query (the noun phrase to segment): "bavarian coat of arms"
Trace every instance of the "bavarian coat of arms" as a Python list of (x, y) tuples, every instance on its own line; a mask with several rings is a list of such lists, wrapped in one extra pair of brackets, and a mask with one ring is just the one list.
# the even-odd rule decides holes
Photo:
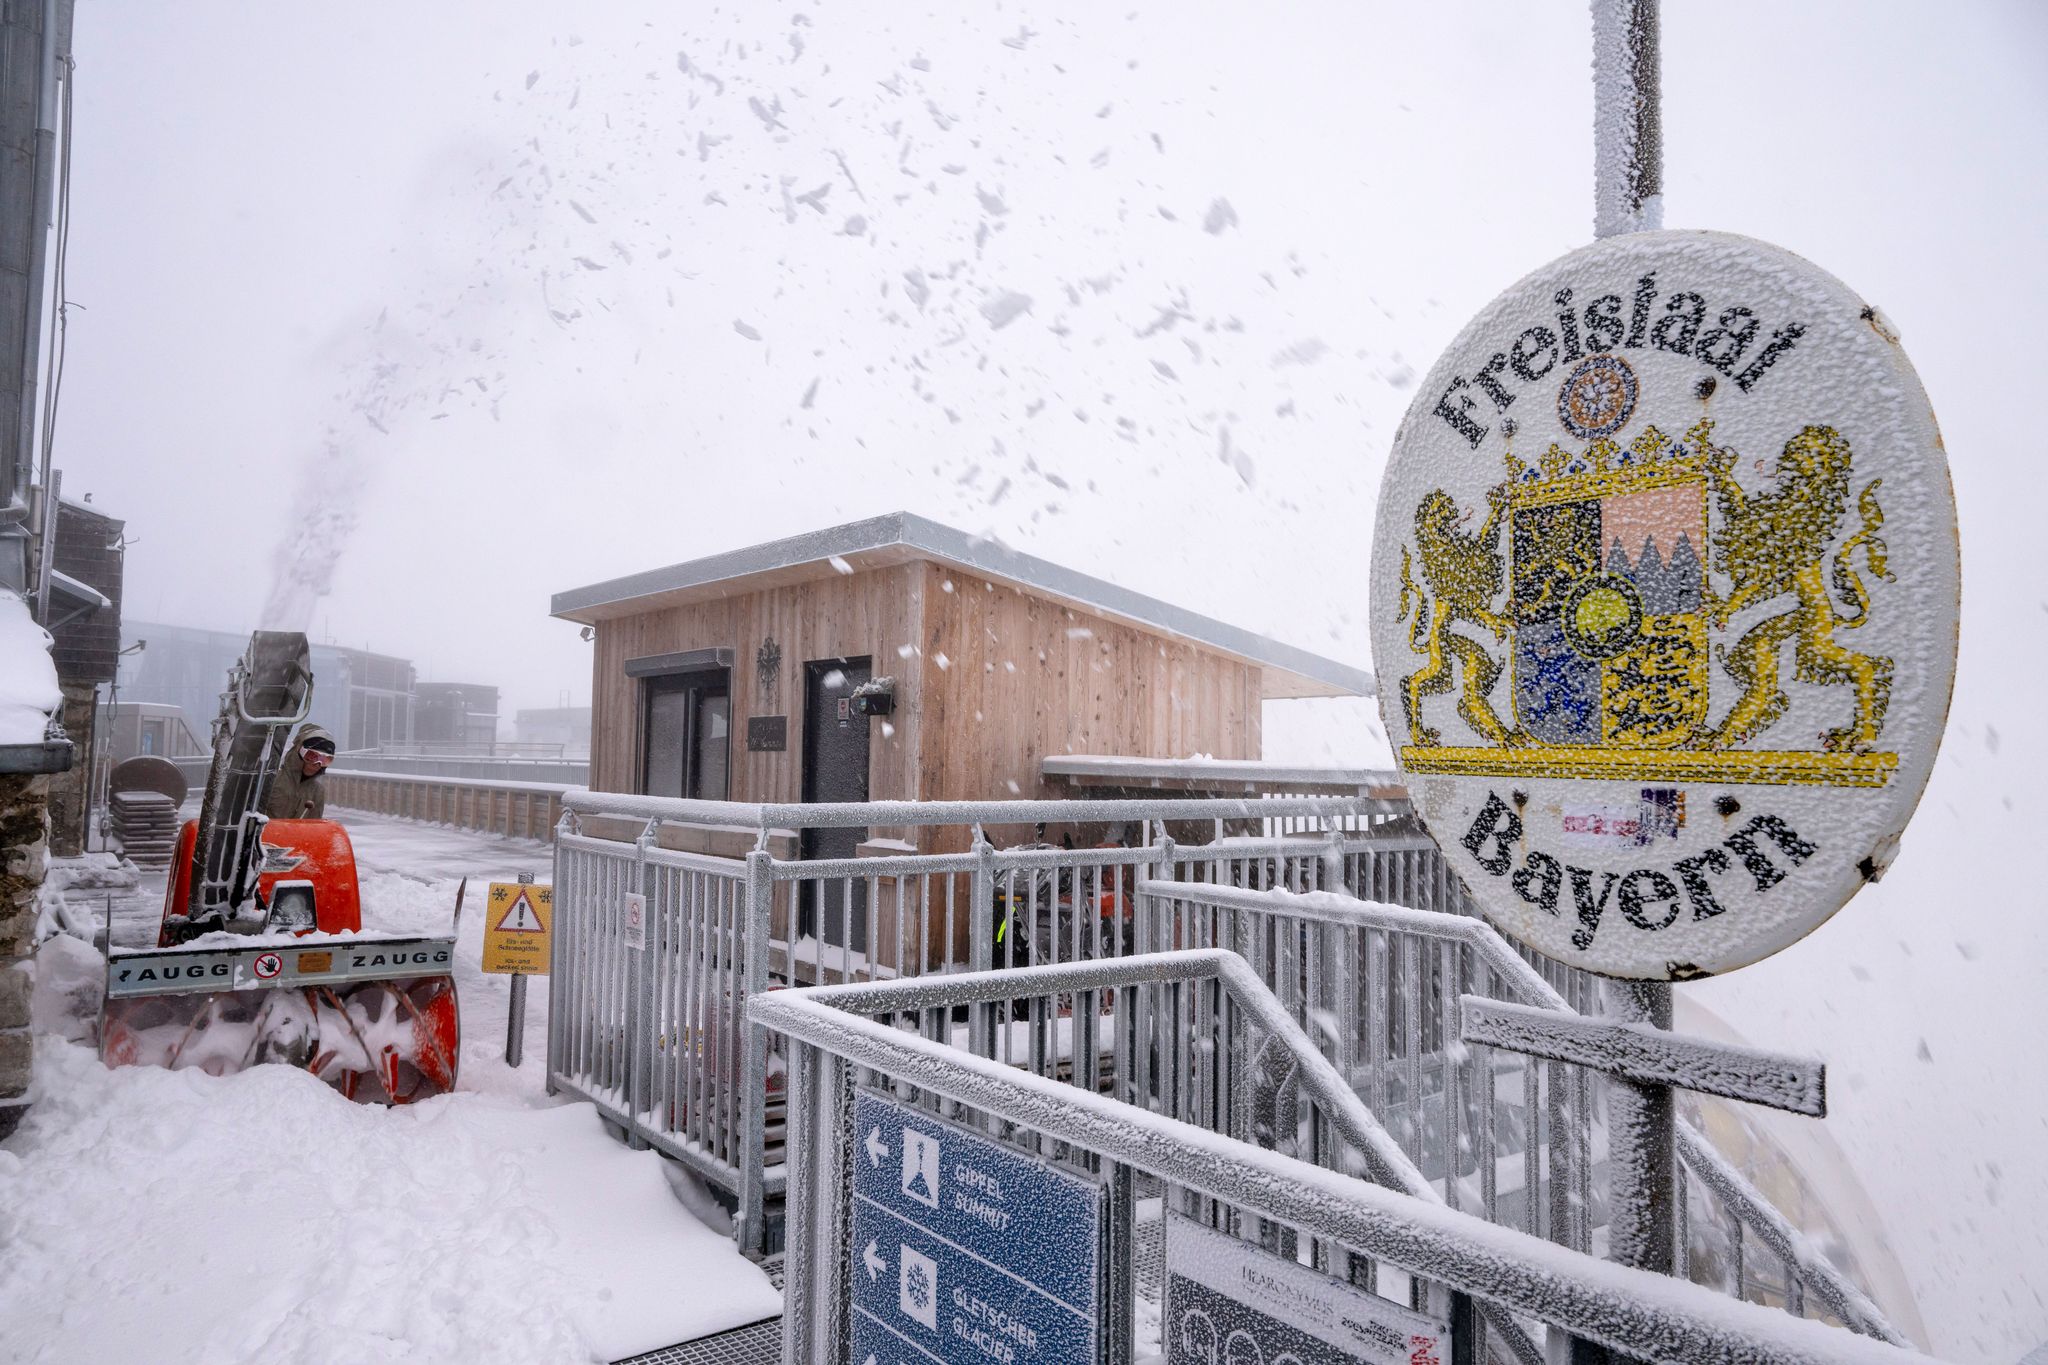
[(1371, 590), (1374, 665), (1386, 735), (1425, 825), (1479, 908), (1504, 931), (1543, 954), (1607, 975), (1670, 979), (1728, 970), (1779, 950), (1822, 921), (1889, 865), (1933, 764), (1953, 677), (1959, 582), (1953, 498), (1933, 413), (1889, 323), (1837, 280), (1778, 248), (1722, 233), (1659, 231), (1606, 240), (1550, 263), (1501, 295), (1471, 322), (1428, 374), (1397, 435), (1377, 510)]
[[(1467, 517), (1450, 493), (1435, 489), (1416, 505), (1412, 542), (1403, 548), (1400, 608), (1419, 662), (1399, 683), (1411, 739), (1399, 757), (1409, 770), (1882, 785), (1897, 759), (1879, 748), (1894, 662), (1841, 642), (1870, 618), (1866, 576), (1890, 580), (1878, 479), (1866, 480), (1851, 501), (1853, 454), (1842, 434), (1822, 425), (1802, 428), (1786, 442), (1764, 487), (1744, 489), (1735, 452), (1712, 443), (1713, 421), (1702, 419), (1678, 442), (1650, 424), (1625, 448), (1602, 435), (1576, 453), (1554, 444), (1533, 464), (1511, 455), (1477, 532), (1460, 529)], [(1809, 750), (1749, 747), (1784, 716), (1786, 678), (1843, 688), (1844, 720)], [(1484, 745), (1446, 747), (1427, 717), (1432, 698), (1448, 694)], [(1738, 611), (1762, 603), (1779, 608), (1714, 650), (1709, 639)], [(1733, 704), (1711, 718), (1716, 656)], [(1509, 680), (1507, 717), (1491, 700), (1504, 670)]]

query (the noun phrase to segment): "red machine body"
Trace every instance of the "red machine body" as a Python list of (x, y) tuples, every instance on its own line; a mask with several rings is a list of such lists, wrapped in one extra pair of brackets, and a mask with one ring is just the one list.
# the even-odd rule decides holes
[[(256, 891), (259, 902), (267, 906), (274, 901), (279, 883), (311, 883), (315, 915), (313, 930), (323, 934), (354, 933), (361, 929), (360, 897), (353, 848), (345, 829), (336, 822), (317, 819), (274, 819), (263, 824)], [(198, 831), (198, 821), (187, 821), (180, 831), (167, 887), (158, 947), (175, 946), (169, 922), (191, 903), (190, 882)]]
[(110, 952), (108, 994), (102, 1016), (101, 1053), (107, 1064), (188, 1067), (219, 1075), (268, 1061), (302, 1066), (352, 1099), (397, 1104), (432, 1097), (454, 1088), (459, 1060), (459, 1014), (452, 976), (453, 939), (362, 934), (359, 886), (352, 846), (344, 827), (328, 820), (264, 821), (251, 858), (255, 902), (272, 928), (258, 936), (219, 930), (193, 938), (183, 922), (199, 825), (190, 821), (181, 829), (157, 948)]

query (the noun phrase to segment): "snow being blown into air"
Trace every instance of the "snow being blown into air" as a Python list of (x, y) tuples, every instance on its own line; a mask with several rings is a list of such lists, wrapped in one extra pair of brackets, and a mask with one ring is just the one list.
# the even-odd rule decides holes
[(346, 444), (331, 433), (301, 465), (288, 522), (273, 551), (271, 588), (258, 621), (258, 629), (304, 631), (310, 626), (317, 603), (331, 592), (335, 571), (360, 521), (359, 494), (364, 461)]
[[(488, 275), (506, 408), (470, 406), (426, 427), (474, 329), (437, 312), (442, 285), (393, 280), (391, 324), (433, 355), (424, 368), (343, 369), (355, 378), (311, 456), (346, 473), (308, 469), (280, 551), (271, 616), (289, 624), (345, 575), (350, 596), (393, 575), (348, 556), (350, 517), (317, 518), (353, 490), (380, 538), (427, 542), (425, 505), (394, 510), (398, 465), (494, 503), (542, 458), (576, 470), (548, 509), (553, 542), (575, 558), (527, 594), (904, 507), (1092, 571), (1128, 568), (1132, 586), (1255, 628), (1273, 629), (1271, 599), (1256, 588), (1295, 575), (1247, 548), (1286, 520), (1315, 518), (1333, 545), (1369, 497), (1378, 423), (1392, 424), (1415, 371), (1387, 319), (1422, 305), (1420, 281), (1339, 287), (1354, 261), (1299, 249), (1300, 208), (1245, 185), (1246, 147), (1219, 147), (1209, 113), (1186, 106), (1148, 65), (1162, 22), (1054, 25), (1022, 42), (966, 14), (896, 26), (882, 18), (710, 12), (681, 25), (591, 23), (457, 80), (474, 172), (445, 179), (431, 205), (448, 230), (447, 265)], [(1164, 485), (1218, 523), (1233, 573), (1209, 574), (1164, 519), (1101, 524), (1099, 506), (1150, 507)], [(1299, 642), (1362, 663), (1362, 612), (1343, 594)], [(751, 515), (677, 521), (670, 508), (743, 505)], [(357, 407), (404, 408), (388, 433), (367, 426)], [(599, 507), (593, 491), (625, 486), (637, 497)], [(520, 450), (516, 471), (481, 453)]]
[[(437, 204), (442, 220), (425, 225), (420, 250), (409, 255), (397, 306), (386, 306), (367, 324), (342, 324), (314, 362), (336, 378), (317, 437), (305, 447), (294, 470), (292, 502), (272, 548), (269, 589), (259, 619), (260, 629), (308, 631), (318, 603), (332, 593), (345, 556), (361, 530), (373, 487), (398, 455), (431, 452), (430, 425), (462, 412), (481, 409), (496, 421), (507, 353), (499, 318), (508, 302), (530, 291), (547, 298), (548, 272), (490, 252), (491, 245), (530, 238), (536, 231), (536, 204), (486, 191), (495, 162), (487, 160), (454, 179)], [(455, 249), (479, 237), (486, 249), (460, 269), (453, 264)]]

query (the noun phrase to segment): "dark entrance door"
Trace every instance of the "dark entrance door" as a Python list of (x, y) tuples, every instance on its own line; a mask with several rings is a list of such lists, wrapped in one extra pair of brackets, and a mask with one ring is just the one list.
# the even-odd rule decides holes
[[(853, 712), (852, 692), (871, 677), (871, 659), (814, 660), (805, 664), (802, 796), (805, 802), (865, 802), (868, 798), (870, 720)], [(816, 936), (821, 942), (862, 952), (868, 948), (866, 882), (847, 879), (801, 883), (798, 933)], [(867, 830), (855, 827), (804, 830), (801, 851), (806, 860), (853, 858)]]
[(724, 801), (728, 796), (729, 704), (729, 674), (721, 668), (647, 677), (643, 683), (645, 708), (641, 792), (651, 795)]

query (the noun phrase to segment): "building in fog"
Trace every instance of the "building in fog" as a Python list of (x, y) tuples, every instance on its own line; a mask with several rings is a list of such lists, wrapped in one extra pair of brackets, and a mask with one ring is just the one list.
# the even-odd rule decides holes
[(75, 745), (72, 768), (50, 779), (51, 851), (63, 857), (83, 852), (106, 759), (101, 711), (106, 692), (115, 682), (121, 638), (124, 522), (87, 503), (60, 498), (55, 531), (51, 593), (47, 624), (53, 639), (52, 654), (63, 695), (61, 722)]
[[(118, 699), (124, 703), (151, 703), (178, 708), (190, 733), (206, 740), (230, 671), (247, 648), (250, 632), (223, 632), (145, 622), (124, 622), (121, 629), (123, 650)], [(333, 733), (342, 750), (362, 750), (412, 742), (416, 701), (416, 672), (410, 660), (366, 651), (316, 643), (309, 649), (315, 682), (310, 719)]]
[(421, 745), (474, 747), (494, 745), (497, 740), (499, 692), (495, 686), (466, 683), (421, 682), (417, 685), (412, 740)]
[(107, 708), (106, 730), (109, 766), (129, 758), (144, 755), (171, 758), (188, 757), (210, 753), (210, 737), (204, 730), (195, 730), (181, 708), (168, 704), (122, 702)]
[(521, 745), (559, 746), (561, 757), (571, 759), (589, 758), (593, 710), (588, 706), (523, 709), (516, 712), (514, 740)]

